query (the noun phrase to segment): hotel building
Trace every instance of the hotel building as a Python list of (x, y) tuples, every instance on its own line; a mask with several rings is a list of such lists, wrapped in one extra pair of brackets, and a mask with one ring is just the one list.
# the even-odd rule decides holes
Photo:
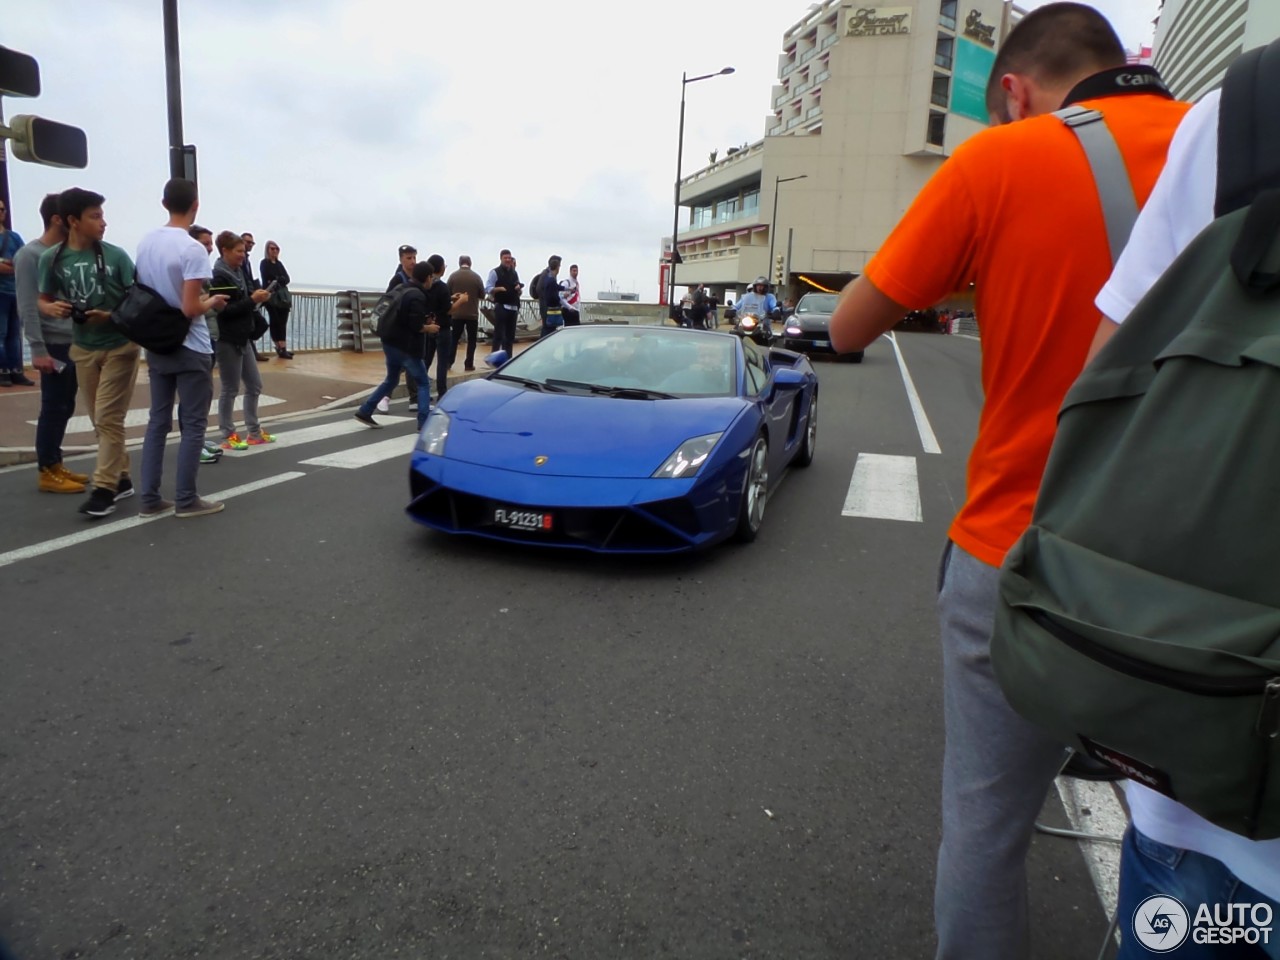
[[(681, 180), (676, 297), (689, 285), (704, 283), (721, 299), (735, 299), (756, 276), (783, 277), (779, 290), (795, 296), (812, 289), (837, 289), (862, 270), (929, 177), (959, 144), (986, 126), (985, 86), (998, 44), (1023, 12), (1007, 0), (899, 0), (891, 6), (829, 0), (811, 5), (809, 13), (785, 33), (762, 139), (735, 150)], [(671, 237), (666, 237), (660, 262), (663, 301), (667, 292)]]
[(1193, 101), (1220, 85), (1230, 62), (1241, 52), (1266, 44), (1280, 35), (1280, 3), (1275, 0), (1165, 0), (1158, 18), (1154, 47), (1154, 64), (1176, 97)]

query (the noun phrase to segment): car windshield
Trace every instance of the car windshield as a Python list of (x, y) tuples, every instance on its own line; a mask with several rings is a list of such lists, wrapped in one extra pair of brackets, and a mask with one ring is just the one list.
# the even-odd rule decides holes
[(810, 313), (821, 314), (830, 314), (834, 311), (838, 296), (834, 294), (806, 294), (800, 301), (795, 312), (799, 314), (806, 314)]
[(736, 394), (737, 339), (729, 335), (658, 327), (617, 327), (603, 326), (564, 328), (530, 346), (501, 368), (492, 379), (516, 382), (528, 388), (546, 386), (550, 391), (618, 396), (637, 399), (725, 396)]

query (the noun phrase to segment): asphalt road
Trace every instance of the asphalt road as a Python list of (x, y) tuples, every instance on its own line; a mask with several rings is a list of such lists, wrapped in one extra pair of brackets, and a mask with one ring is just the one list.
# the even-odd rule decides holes
[[(78, 499), (37, 495), (31, 469), (0, 471), (0, 597), (5, 643), (0, 685), (0, 936), (26, 958), (613, 957), (770, 958), (919, 958), (933, 955), (931, 904), (942, 739), (933, 596), (944, 533), (960, 497), (980, 400), (976, 341), (910, 333), (899, 339), (941, 452), (925, 454), (889, 340), (871, 346), (862, 365), (819, 364), (822, 423), (814, 466), (792, 472), (771, 499), (760, 539), (686, 559), (636, 560), (533, 552), (435, 534), (408, 521), (405, 454), (351, 469), (301, 462), (399, 438), (411, 447), (411, 423), (292, 444), (349, 414), (278, 425), (281, 443), (201, 470), (202, 494), (277, 479), (233, 498), (218, 517), (133, 523), (136, 500), (96, 527), (74, 514)], [(1036, 958), (1093, 958), (1107, 922), (1075, 844), (1038, 837), (1030, 862)], [(921, 521), (841, 515), (859, 453), (914, 459)], [(113, 524), (118, 531), (35, 555), (12, 552)]]

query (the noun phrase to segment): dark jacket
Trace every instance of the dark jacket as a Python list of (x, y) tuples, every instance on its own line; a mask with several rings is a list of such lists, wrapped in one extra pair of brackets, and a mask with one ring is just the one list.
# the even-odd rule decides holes
[(409, 287), (401, 296), (398, 312), (388, 335), (384, 337), (383, 341), (413, 357), (424, 357), (426, 350), (426, 335), (420, 331), (426, 322), (427, 308), (426, 293), (421, 284), (410, 280)]
[(507, 268), (500, 264), (495, 270), (497, 283), (494, 285), (506, 287), (505, 292), (491, 294), (495, 303), (505, 304), (518, 309), (520, 301), (520, 291), (516, 288), (520, 282), (518, 272), (512, 268)]
[(387, 287), (386, 292), (390, 292), (400, 285), (412, 282), (411, 277), (404, 271), (402, 267), (398, 267), (395, 273), (391, 279)]
[(231, 268), (219, 257), (213, 268), (212, 285), (216, 287), (236, 286), (237, 294), (229, 299), (223, 310), (217, 314), (219, 340), (239, 345), (248, 344), (253, 338), (257, 308), (250, 298), (243, 272)]
[(549, 269), (542, 274), (539, 289), (539, 302), (541, 315), (544, 319), (549, 311), (561, 312), (560, 291), (557, 276), (552, 274)]
[(265, 258), (260, 262), (259, 271), (261, 283), (264, 288), (274, 281), (279, 286), (287, 286), (290, 282), (289, 274), (282, 261), (278, 260), (273, 263), (270, 259)]

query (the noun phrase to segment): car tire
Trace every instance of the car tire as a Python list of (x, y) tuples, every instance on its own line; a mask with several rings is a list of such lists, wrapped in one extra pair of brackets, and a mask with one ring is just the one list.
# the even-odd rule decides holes
[(799, 467), (807, 467), (812, 463), (816, 448), (818, 417), (818, 395), (815, 389), (812, 397), (806, 421), (805, 431), (801, 449), (794, 460), (794, 464)]
[(838, 362), (849, 363), (862, 363), (864, 355), (864, 351), (856, 351), (858, 352), (838, 355)]
[(742, 494), (735, 536), (739, 542), (750, 543), (756, 539), (763, 522), (768, 495), (768, 445), (764, 435), (759, 435), (753, 442), (748, 462), (747, 475)]

